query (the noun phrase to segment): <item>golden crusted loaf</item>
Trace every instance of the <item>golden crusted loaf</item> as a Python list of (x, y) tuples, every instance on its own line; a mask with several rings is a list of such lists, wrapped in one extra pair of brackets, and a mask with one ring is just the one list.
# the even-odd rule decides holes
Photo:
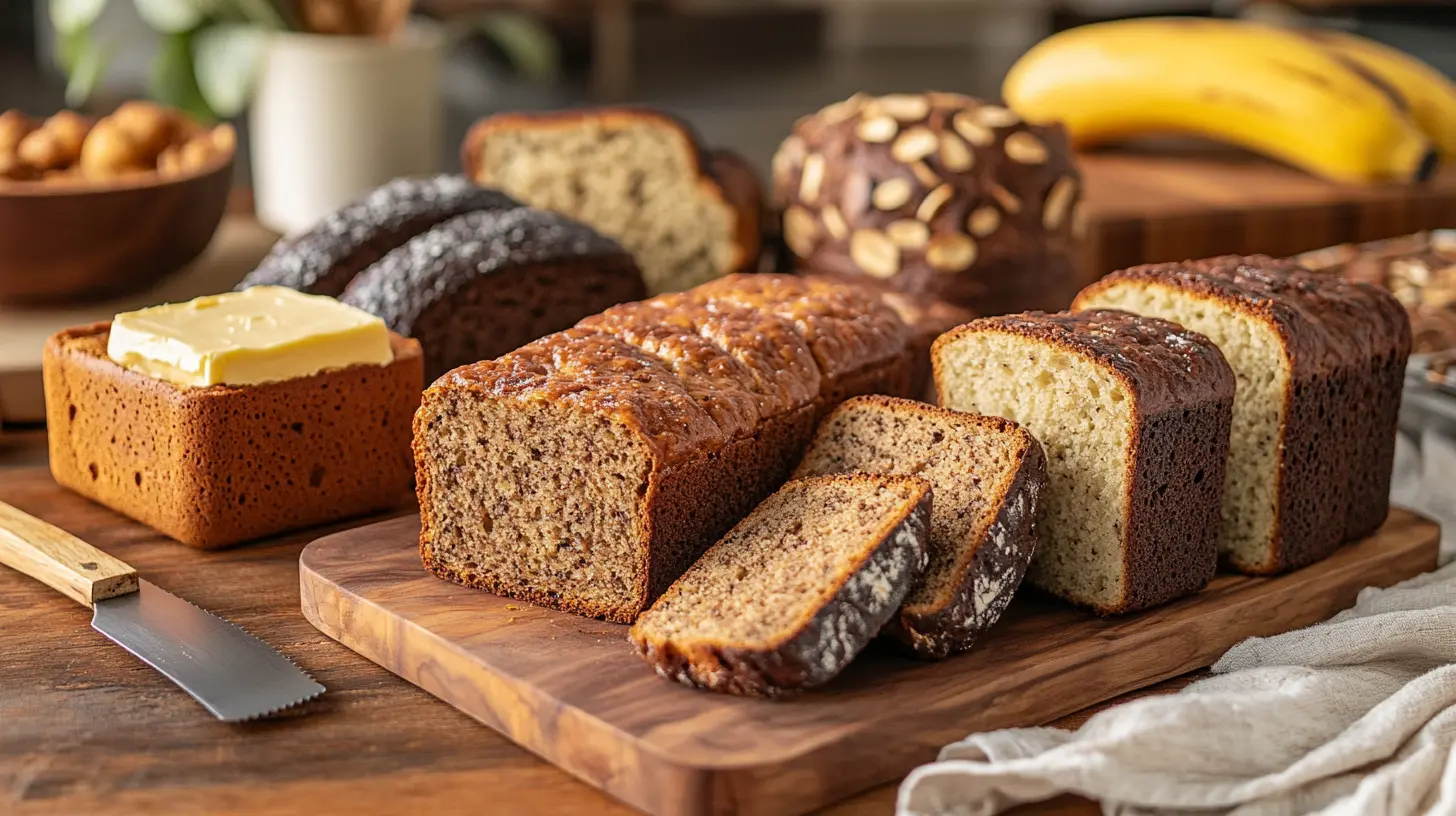
[(426, 567), (448, 580), (583, 614), (630, 622), (724, 532), (785, 480), (809, 439), (815, 419), (847, 397), (865, 393), (906, 393), (909, 374), (905, 327), (872, 293), (858, 287), (780, 275), (734, 275), (682, 293), (617, 307), (495, 360), (456, 369), (427, 390), (415, 423), (417, 487), (422, 517), (421, 552)]
[(857, 95), (801, 119), (777, 151), (773, 164), (773, 207), (783, 210), (783, 238), (801, 269), (817, 273), (879, 280), (900, 291), (932, 294), (983, 315), (1067, 307), (1077, 288), (1073, 259), (1081, 183), (1064, 130), (1057, 126), (1030, 125), (1006, 108), (957, 94), (928, 93), (881, 96)]

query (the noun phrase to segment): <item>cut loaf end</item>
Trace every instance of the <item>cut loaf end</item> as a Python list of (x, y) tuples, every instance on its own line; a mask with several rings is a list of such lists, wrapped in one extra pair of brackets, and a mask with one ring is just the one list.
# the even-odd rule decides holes
[(931, 484), (914, 476), (854, 474), (793, 480), (772, 495), (698, 560), (635, 624), (629, 636), (641, 655), (661, 676), (693, 686), (735, 694), (776, 697), (824, 683), (839, 673), (892, 617), (924, 569), (931, 505)]

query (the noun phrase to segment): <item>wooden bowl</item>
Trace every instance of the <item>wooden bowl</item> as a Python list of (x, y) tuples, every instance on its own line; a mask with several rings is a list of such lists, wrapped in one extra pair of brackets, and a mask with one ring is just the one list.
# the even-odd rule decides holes
[(19, 303), (104, 298), (142, 290), (189, 263), (205, 249), (219, 225), (227, 203), (235, 150), (190, 174), (164, 177), (148, 174), (112, 182), (0, 183), (0, 302)]

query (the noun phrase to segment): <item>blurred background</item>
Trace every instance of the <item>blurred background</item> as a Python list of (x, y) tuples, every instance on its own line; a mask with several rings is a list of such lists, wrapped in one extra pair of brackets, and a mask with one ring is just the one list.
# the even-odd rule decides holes
[[(470, 122), (488, 112), (628, 101), (660, 106), (691, 121), (711, 143), (735, 147), (761, 170), (796, 117), (856, 91), (882, 92), (936, 88), (995, 98), (1005, 69), (1031, 45), (1053, 32), (1091, 21), (1150, 15), (1301, 16), (1316, 24), (1350, 30), (1405, 49), (1449, 73), (1456, 72), (1456, 6), (1441, 2), (1413, 2), (1116, 0), (417, 0), (410, 12), (445, 25), (450, 44), (441, 80), (446, 120), (440, 151), (442, 170), (457, 167), (456, 147)], [(40, 115), (65, 106), (67, 81), (50, 12), (102, 5), (84, 0), (4, 0), (0, 29), (0, 109), (18, 107)], [(168, 40), (138, 14), (138, 8), (158, 7), (148, 18), (188, 0), (113, 1), (105, 3), (89, 34), (107, 63), (83, 108), (104, 111), (155, 86), (158, 55)], [(240, 182), (248, 183), (246, 117), (238, 119), (242, 149), (234, 168)]]

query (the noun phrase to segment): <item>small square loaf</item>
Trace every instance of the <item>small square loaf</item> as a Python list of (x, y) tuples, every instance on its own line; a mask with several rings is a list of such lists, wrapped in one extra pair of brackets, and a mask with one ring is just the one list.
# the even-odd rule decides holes
[(1230, 564), (1241, 571), (1264, 574), (1301, 567), (1330, 555), (1341, 543), (1371, 534), (1386, 518), (1403, 378), (1412, 340), (1409, 319), (1397, 300), (1379, 287), (1311, 272), (1291, 261), (1268, 258), (1227, 256), (1197, 261), (1140, 266), (1117, 272), (1084, 290), (1077, 298), (1077, 308), (1114, 308), (1172, 320), (1206, 336), (1220, 347), (1236, 374), (1238, 384), (1225, 497), (1221, 550)]
[(46, 343), (43, 365), (51, 471), (58, 483), (190, 546), (207, 549), (393, 507), (407, 497), (411, 482), (410, 423), (424, 381), (420, 344), (391, 334), (393, 361), (386, 365), (358, 365), (293, 379), (243, 386), (182, 387), (121, 367), (107, 356), (109, 321), (59, 332)]
[(619, 306), (497, 359), (455, 369), (428, 388), (415, 421), (416, 480), (422, 518), (421, 551), (424, 565), (441, 578), (568, 611), (630, 623), (717, 539), (785, 480), (807, 444), (817, 418), (846, 398), (865, 393), (905, 394), (910, 375), (905, 326), (873, 292), (856, 286), (784, 275), (737, 275), (687, 291)]
[(1231, 369), (1216, 346), (1205, 337), (1166, 321), (1113, 311), (1048, 314), (1034, 312), (977, 320), (941, 336), (931, 352), (941, 406), (1007, 418), (1027, 429), (1045, 446), (1048, 485), (1038, 504), (1038, 546), (1027, 577), (1033, 584), (1105, 615), (1145, 608), (1200, 590), (1214, 574), (1235, 381)]

